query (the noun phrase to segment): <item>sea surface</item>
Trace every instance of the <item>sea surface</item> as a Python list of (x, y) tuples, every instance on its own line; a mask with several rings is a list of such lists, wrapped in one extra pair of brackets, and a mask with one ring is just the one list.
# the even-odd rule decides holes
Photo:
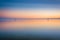
[(0, 34), (1, 36), (0, 37), (3, 37), (1, 38), (6, 37), (4, 38), (13, 37), (17, 37), (20, 38), (18, 37), (27, 38), (35, 38), (33, 37), (37, 38), (35, 37), (40, 38), (48, 38), (53, 39), (51, 38), (56, 39), (60, 39), (60, 20), (14, 20), (10, 21), (4, 21), (0, 22)]

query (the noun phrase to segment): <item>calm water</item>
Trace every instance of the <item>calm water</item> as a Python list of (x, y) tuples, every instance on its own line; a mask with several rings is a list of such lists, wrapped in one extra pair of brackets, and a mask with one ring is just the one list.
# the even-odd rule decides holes
[(34, 36), (43, 37), (47, 37), (60, 38), (60, 20), (15, 20), (17, 21), (12, 21), (6, 22), (8, 21), (4, 22), (0, 22), (0, 27), (1, 31), (0, 29), (0, 34), (3, 34), (0, 36), (6, 36), (4, 37), (8, 36), (12, 36), (11, 35), (19, 37), (17, 36), (27, 36), (25, 37), (30, 36)]

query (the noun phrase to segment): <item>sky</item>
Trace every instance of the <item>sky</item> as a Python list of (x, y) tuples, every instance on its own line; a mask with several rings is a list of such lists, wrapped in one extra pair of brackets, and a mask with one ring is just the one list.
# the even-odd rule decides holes
[(0, 17), (4, 17), (13, 18), (60, 18), (60, 0), (0, 0), (1, 6), (0, 4), (1, 11), (0, 9), (1, 13), (0, 14), (2, 15)]
[[(49, 6), (49, 8), (52, 4), (52, 7), (57, 5), (57, 8), (60, 4), (60, 0), (0, 0), (1, 5), (0, 6), (0, 7), (4, 7), (2, 8), (7, 7), (17, 7), (22, 8), (20, 7), (24, 8), (28, 8), (27, 7), (29, 8), (34, 7), (32, 8), (36, 7), (40, 7), (38, 8), (42, 7), (46, 7)], [(43, 4), (43, 5), (42, 6), (42, 4)]]

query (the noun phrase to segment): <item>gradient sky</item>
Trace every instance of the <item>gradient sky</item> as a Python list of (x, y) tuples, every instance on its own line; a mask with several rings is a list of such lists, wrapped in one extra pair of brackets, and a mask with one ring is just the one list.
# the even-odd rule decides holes
[(60, 18), (60, 0), (2, 0), (0, 1), (1, 3), (0, 8), (2, 9), (1, 12), (3, 13), (0, 13), (2, 15), (0, 17), (4, 17), (13, 18)]

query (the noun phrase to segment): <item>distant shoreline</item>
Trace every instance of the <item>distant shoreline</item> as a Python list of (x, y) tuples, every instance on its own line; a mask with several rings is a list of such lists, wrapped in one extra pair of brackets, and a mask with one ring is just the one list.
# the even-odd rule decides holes
[(27, 19), (32, 20), (41, 20), (41, 19), (45, 20), (56, 19), (60, 19), (60, 18), (0, 18), (1, 19), (10, 19), (21, 20), (29, 20)]
[(12, 21), (23, 20), (49, 20), (47, 21), (52, 20), (60, 20), (60, 18), (0, 18), (0, 22)]

